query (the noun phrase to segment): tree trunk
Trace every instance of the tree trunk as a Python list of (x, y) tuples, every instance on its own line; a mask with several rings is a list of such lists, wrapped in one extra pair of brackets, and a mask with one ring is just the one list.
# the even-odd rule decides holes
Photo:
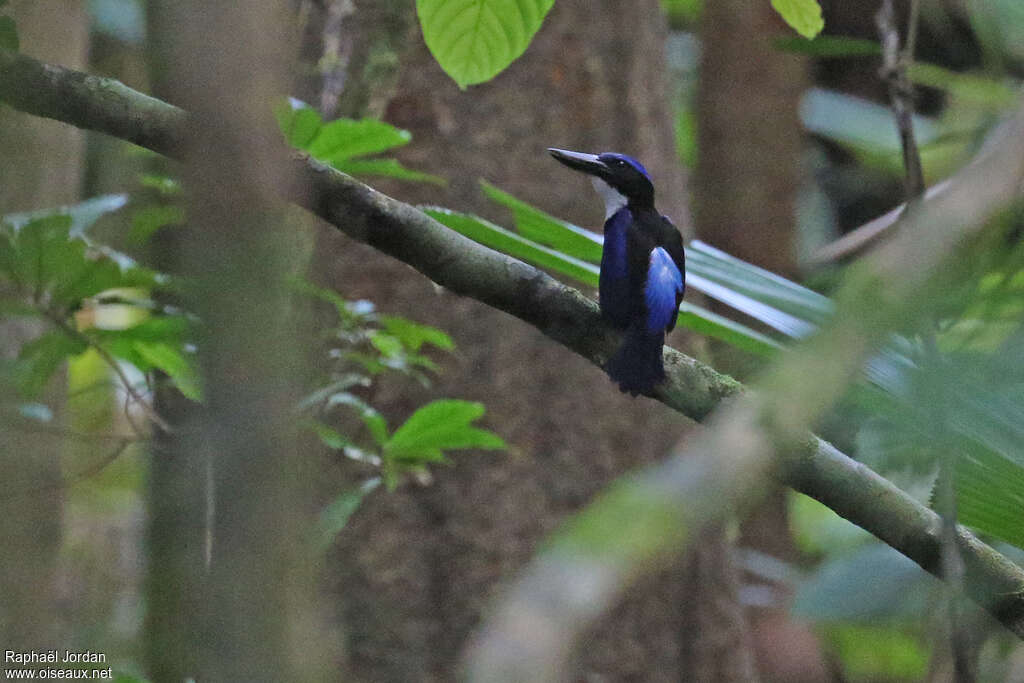
[[(153, 557), (167, 556), (176, 564), (168, 570), (154, 566), (150, 588), (154, 603), (175, 623), (191, 625), (187, 633), (170, 633), (151, 619), (151, 670), (160, 680), (179, 681), (185, 676), (206, 681), (321, 681), (325, 653), (309, 629), (312, 586), (309, 548), (304, 544), (311, 485), (310, 460), (297, 433), (294, 412), (305, 370), (297, 354), (302, 335), (286, 283), (302, 243), (289, 211), (273, 200), (279, 191), (296, 183), (280, 163), (285, 149), (268, 111), (274, 98), (287, 91), (287, 15), (283, 1), (245, 4), (169, 0), (148, 3), (157, 89), (188, 110), (197, 123), (183, 153), (182, 175), (189, 202), (189, 225), (168, 242), (176, 273), (187, 276), (186, 305), (201, 319), (197, 349), (203, 378), (204, 402), (153, 456), (164, 461), (153, 473), (164, 478), (152, 487), (154, 519), (152, 527)], [(182, 503), (167, 497), (196, 494), (181, 489), (207, 472), (213, 505), (207, 530), (213, 538), (204, 576), (197, 576), (198, 548), (173, 546), (175, 528), (189, 541), (195, 541), (194, 511), (176, 527), (173, 516)], [(158, 652), (159, 645), (173, 648), (186, 662), (178, 665)]]
[[(0, 467), (6, 483), (0, 496), (0, 535), (5, 545), (0, 557), (0, 639), (14, 651), (45, 650), (59, 645), (56, 573), (61, 539), (63, 491), (60, 486), (60, 462), (61, 438), (7, 429), (0, 452)], [(79, 199), (84, 133), (63, 124), (0, 108), (0, 149), (4, 150), (0, 167), (0, 214), (70, 204)], [(6, 10), (17, 23), (23, 53), (78, 69), (84, 66), (88, 50), (88, 24), (83, 3), (78, 0), (15, 0)], [(0, 321), (0, 355), (13, 358), (22, 344), (42, 332), (41, 324), (18, 320)], [(44, 400), (54, 405), (63, 399), (63, 382), (57, 381)], [(4, 386), (0, 402), (17, 401)]]
[[(323, 235), (319, 250), (319, 275), (348, 296), (372, 298), (381, 309), (440, 326), (454, 335), (459, 348), (433, 393), (484, 401), (488, 409), (487, 422), (512, 445), (508, 454), (457, 455), (455, 467), (436, 470), (435, 484), (374, 495), (350, 522), (334, 553), (336, 587), (348, 631), (351, 672), (361, 681), (454, 680), (461, 649), (499, 585), (531, 558), (544, 536), (620, 474), (663, 457), (687, 425), (651, 401), (622, 396), (602, 372), (521, 323), (477, 303), (438, 290), (407, 268), (333, 234)], [(545, 152), (547, 146), (628, 153), (642, 159), (656, 181), (659, 208), (685, 230), (689, 227), (685, 181), (676, 157), (665, 84), (664, 21), (658, 2), (559, 0), (525, 55), (492, 82), (462, 92), (437, 66), (416, 32), (399, 85), (384, 118), (413, 132), (413, 142), (398, 154), (407, 165), (449, 177), (448, 188), (380, 183), (374, 184), (408, 201), (437, 204), (485, 215), (507, 224), (508, 216), (485, 200), (476, 183), (482, 177), (556, 215), (599, 230), (602, 219), (601, 203), (585, 179), (559, 166)], [(682, 652), (697, 635), (688, 630), (690, 601), (720, 600), (720, 592), (689, 583), (680, 566), (639, 588), (594, 632), (577, 659), (580, 676), (618, 680), (686, 680)], [(398, 420), (407, 416), (428, 394), (386, 382), (377, 387), (373, 403)]]

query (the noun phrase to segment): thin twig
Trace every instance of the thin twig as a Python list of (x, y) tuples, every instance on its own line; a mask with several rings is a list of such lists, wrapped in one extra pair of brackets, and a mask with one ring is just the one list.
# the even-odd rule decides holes
[[(908, 55), (901, 55), (899, 33), (895, 25), (895, 14), (892, 0), (885, 0), (876, 16), (876, 21), (879, 31), (883, 54), (883, 65), (879, 74), (887, 85), (891, 103), (900, 137), (904, 163), (906, 192), (909, 208), (924, 195), (926, 189), (920, 155), (913, 130), (913, 87), (907, 75)], [(916, 24), (916, 19), (911, 18), (911, 24)]]

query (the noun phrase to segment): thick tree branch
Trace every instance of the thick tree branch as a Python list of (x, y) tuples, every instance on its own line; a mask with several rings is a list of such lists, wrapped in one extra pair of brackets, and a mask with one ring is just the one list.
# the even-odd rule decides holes
[[(594, 363), (602, 365), (616, 345), (615, 333), (604, 326), (595, 302), (534, 268), (484, 247), (445, 228), (415, 208), (392, 199), (347, 176), (308, 159), (292, 158), (284, 162), (296, 165), (302, 188), (289, 190), (290, 197), (343, 232), (409, 264), (439, 284), (514, 315)], [(932, 574), (940, 574), (939, 517), (880, 476), (813, 436), (800, 436), (806, 417), (795, 413), (811, 401), (827, 405), (856, 371), (856, 364), (828, 365), (824, 372), (812, 362), (799, 367), (813, 374), (774, 374), (763, 386), (775, 395), (785, 396), (802, 384), (821, 385), (816, 394), (803, 399), (798, 406), (774, 405), (758, 422), (766, 421), (775, 442), (786, 441), (771, 472), (781, 481), (818, 500), (899, 550)], [(92, 77), (0, 50), (0, 100), (26, 112), (114, 135), (171, 156), (178, 156), (188, 130), (184, 111), (134, 91), (114, 81)], [(872, 310), (913, 293), (963, 238), (959, 232), (941, 233), (941, 244), (923, 253), (899, 239), (878, 260), (860, 291), (868, 298), (857, 306), (867, 318), (868, 337), (851, 321), (855, 334), (834, 348), (847, 359), (861, 357), (890, 319), (878, 320)], [(909, 217), (908, 223), (933, 221), (948, 225), (976, 226), (992, 210), (1008, 203), (1021, 179), (1019, 168), (1006, 159), (1009, 154), (1023, 160), (1024, 121), (1020, 115), (998, 156)], [(1024, 571), (962, 528), (959, 539), (967, 565), (966, 588), (972, 597), (1018, 636), (1024, 637)], [(725, 399), (742, 393), (741, 384), (674, 350), (665, 349), (667, 379), (655, 398), (694, 420), (702, 420)], [(836, 336), (827, 334), (810, 360), (819, 362)], [(726, 440), (713, 442), (741, 450), (750, 443)], [(754, 476), (766, 470), (758, 463), (748, 471)], [(883, 278), (892, 277), (894, 286), (886, 291)]]

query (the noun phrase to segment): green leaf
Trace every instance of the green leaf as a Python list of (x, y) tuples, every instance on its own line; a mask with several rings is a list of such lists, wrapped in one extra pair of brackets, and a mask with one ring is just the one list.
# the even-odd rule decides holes
[(182, 195), (182, 187), (180, 182), (175, 178), (168, 176), (156, 174), (142, 174), (139, 178), (139, 182), (142, 187), (153, 189), (162, 196), (167, 197), (172, 197)]
[(4, 221), (9, 227), (0, 231), (8, 246), (0, 251), (0, 272), (6, 272), (21, 295), (60, 314), (56, 307), (72, 308), (85, 298), (113, 288), (154, 286), (158, 278), (154, 272), (140, 267), (128, 257), (108, 248), (92, 245), (83, 234), (99, 217), (124, 206), (124, 195), (109, 195), (84, 202), (78, 205), (51, 210), (5, 216)]
[[(167, 374), (174, 382), (179, 391), (186, 397), (197, 402), (202, 401), (202, 392), (199, 375), (191, 357), (176, 347), (162, 342), (152, 342), (137, 340), (132, 345), (135, 352), (152, 368), (156, 368)], [(143, 366), (142, 370), (149, 369)]]
[(388, 177), (415, 182), (425, 182), (440, 185), (446, 185), (447, 181), (439, 176), (407, 168), (395, 159), (343, 159), (331, 163), (338, 170), (353, 176), (373, 176)]
[(420, 207), (424, 212), (448, 227), (482, 244), (540, 267), (547, 268), (578, 280), (596, 288), (598, 281), (598, 267), (541, 245), (476, 216), (435, 207)]
[[(810, 132), (827, 138), (860, 155), (891, 155), (899, 161), (901, 149), (898, 133), (892, 122), (892, 113), (888, 107), (857, 97), (819, 88), (811, 88), (804, 95), (800, 108), (800, 114), (803, 125)], [(913, 118), (914, 131), (920, 145), (927, 145), (935, 141), (939, 134), (939, 127), (933, 119), (915, 114)]]
[(876, 41), (840, 36), (819, 36), (813, 39), (791, 36), (777, 38), (774, 42), (775, 47), (783, 51), (823, 58), (835, 58), (877, 56), (881, 54), (881, 47)]
[(490, 80), (504, 69), (524, 52), (555, 0), (416, 0), (417, 11), (425, 42), (439, 64), (461, 88)]
[(312, 156), (325, 162), (335, 165), (351, 158), (382, 152), (408, 143), (411, 139), (411, 133), (375, 119), (352, 120), (348, 119), (338, 119), (322, 126), (316, 136), (309, 145), (307, 149)]
[(698, 333), (720, 340), (742, 350), (759, 355), (771, 355), (784, 347), (779, 342), (747, 326), (703, 308), (684, 301), (681, 305), (678, 320), (679, 324)]
[(942, 89), (961, 99), (993, 107), (1001, 107), (1012, 103), (1016, 97), (1016, 90), (999, 79), (979, 75), (955, 72), (937, 65), (923, 62), (914, 62), (908, 66), (908, 77), (916, 84)]
[(811, 39), (818, 35), (824, 27), (824, 22), (820, 5), (816, 0), (772, 0), (771, 5), (793, 29), (806, 38)]
[(328, 408), (338, 405), (348, 406), (357, 411), (377, 444), (383, 446), (388, 440), (388, 430), (386, 420), (378, 411), (361, 399), (350, 393), (342, 391), (332, 395), (328, 400), (326, 406)]
[(319, 132), (322, 125), (322, 120), (318, 112), (308, 105), (294, 98), (288, 98), (287, 100), (279, 103), (274, 107), (274, 113), (280, 129), (289, 144), (300, 149), (306, 149)]
[(400, 340), (389, 334), (385, 334), (375, 330), (370, 336), (370, 343), (386, 358), (395, 358), (404, 353), (404, 347)]
[(481, 403), (450, 399), (434, 401), (420, 408), (399, 427), (385, 445), (385, 453), (393, 459), (410, 464), (445, 461), (444, 450), (469, 448), (498, 449), (506, 448), (504, 441), (492, 432), (469, 425), (484, 414), (485, 410)]
[(8, 49), (14, 51), (18, 51), (20, 47), (20, 43), (15, 22), (10, 16), (0, 16), (0, 48)]
[(354, 444), (349, 439), (333, 428), (316, 420), (310, 420), (305, 423), (315, 432), (322, 443), (333, 450), (341, 450)]
[(1017, 464), (987, 449), (977, 448), (957, 459), (955, 482), (957, 498), (958, 521), (979, 531), (1010, 543), (1024, 549), (1024, 517), (1021, 513), (1024, 508), (1024, 468)]
[(14, 380), (21, 394), (27, 398), (34, 398), (40, 394), (50, 378), (69, 357), (82, 353), (89, 347), (84, 341), (70, 336), (59, 330), (53, 330), (23, 345), (14, 368)]
[(380, 316), (380, 322), (390, 335), (400, 340), (407, 349), (414, 352), (419, 351), (423, 344), (427, 343), (444, 350), (454, 350), (454, 343), (449, 335), (434, 327), (413, 322), (407, 319), (395, 316)]
[(90, 227), (104, 215), (115, 212), (124, 207), (128, 200), (127, 195), (121, 194), (109, 194), (91, 198), (74, 205), (59, 207), (6, 215), (2, 219), (18, 230), (30, 222), (40, 219), (45, 219), (65, 215), (71, 217), (71, 223), (69, 227), (69, 234), (74, 237), (85, 235)]
[(595, 233), (554, 217), (482, 180), (481, 185), (486, 195), (492, 200), (512, 210), (517, 230), (526, 238), (550, 247), (575, 258), (596, 263), (600, 263), (603, 239)]
[(144, 207), (135, 212), (132, 217), (131, 239), (138, 243), (146, 242), (156, 231), (166, 226), (181, 225), (185, 223), (185, 212), (183, 207), (176, 205), (153, 205)]
[(325, 552), (344, 528), (365, 497), (380, 485), (381, 480), (375, 477), (366, 481), (361, 485), (343, 492), (322, 511), (313, 533), (312, 543), (319, 554)]
[(925, 680), (932, 657), (930, 649), (923, 638), (895, 625), (829, 624), (824, 631), (842, 666), (846, 681), (902, 681)]
[(695, 239), (687, 247), (687, 284), (704, 293), (792, 337), (802, 337), (830, 318), (834, 307), (828, 298), (767, 270), (741, 260)]
[[(530, 263), (565, 275), (592, 287), (597, 287), (599, 268), (594, 265), (536, 243), (478, 217), (435, 207), (423, 207), (424, 211), (446, 226), (482, 244)], [(686, 327), (733, 344), (742, 349), (763, 355), (772, 353), (780, 347), (778, 342), (746, 326), (684, 301), (678, 321)], [(693, 287), (701, 291), (709, 289), (739, 308), (757, 318), (773, 322), (794, 334), (809, 330), (808, 324), (723, 287), (716, 288), (706, 284)], [(751, 269), (747, 274), (752, 284), (776, 293), (778, 298), (824, 297), (749, 264), (743, 264)], [(575, 231), (588, 232), (554, 219), (551, 224), (540, 219), (533, 225), (553, 241), (562, 244), (580, 236)], [(732, 273), (738, 268), (721, 259), (721, 280), (726, 278), (725, 272)], [(696, 273), (712, 274), (714, 261), (708, 256), (703, 272), (698, 265)], [(600, 256), (600, 235), (583, 238), (591, 242), (596, 238), (598, 260)], [(500, 199), (508, 205), (521, 201), (504, 194)], [(813, 304), (805, 302), (806, 306), (816, 306), (821, 304), (815, 300)], [(529, 206), (521, 202), (524, 213)]]
[(91, 334), (102, 342), (131, 341), (158, 342), (166, 344), (183, 344), (189, 325), (187, 318), (181, 315), (160, 315), (147, 318), (129, 327), (113, 330), (92, 330)]

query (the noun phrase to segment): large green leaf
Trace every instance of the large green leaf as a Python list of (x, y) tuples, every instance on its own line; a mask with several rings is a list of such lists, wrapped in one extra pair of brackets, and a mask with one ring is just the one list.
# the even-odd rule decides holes
[(698, 333), (722, 341), (742, 350), (760, 355), (769, 355), (783, 348), (783, 345), (775, 340), (740, 323), (685, 301), (681, 303), (678, 319), (679, 324)]
[(984, 533), (1012, 544), (1020, 548), (1024, 547), (1024, 468), (994, 452), (983, 448), (976, 448), (967, 453), (963, 453), (957, 460), (955, 481), (958, 518), (960, 522)]
[(442, 68), (462, 87), (490, 80), (524, 52), (555, 0), (416, 0), (417, 12), (426, 44)]
[(420, 464), (445, 461), (444, 451), (469, 448), (498, 449), (507, 447), (504, 441), (492, 432), (472, 426), (473, 422), (485, 413), (484, 404), (460, 400), (445, 399), (434, 401), (420, 408), (397, 429), (385, 445), (385, 452), (388, 457), (405, 464)]
[(603, 239), (595, 233), (554, 217), (484, 181), (480, 182), (487, 197), (512, 210), (517, 230), (526, 238), (555, 249), (574, 258), (595, 263), (600, 263)]
[(383, 152), (408, 143), (411, 139), (410, 133), (375, 119), (338, 119), (323, 125), (307, 147), (307, 151), (317, 159), (333, 164), (357, 157)]
[[(831, 315), (833, 306), (827, 298), (778, 275), (743, 261), (695, 240), (687, 247), (687, 285), (716, 299), (792, 337), (803, 337)], [(529, 204), (487, 183), (483, 183), (484, 191), (491, 199), (513, 210), (516, 226), (525, 238), (578, 260), (600, 262), (603, 236), (550, 216)], [(768, 346), (774, 346), (770, 339), (735, 323), (723, 328), (724, 318), (709, 313), (705, 316), (698, 307), (690, 306), (682, 323), (699, 331), (717, 336), (725, 334), (730, 343), (742, 339), (748, 350), (766, 351)], [(480, 238), (487, 228), (502, 229), (492, 225), (481, 225), (471, 237), (488, 245), (540, 265), (530, 254), (510, 251), (510, 244), (499, 245), (496, 235), (492, 244)], [(572, 272), (553, 266), (555, 270), (590, 284), (590, 280), (577, 277)]]
[[(530, 263), (570, 277), (590, 287), (597, 287), (599, 268), (595, 265), (537, 243), (478, 217), (435, 207), (425, 207), (424, 211), (450, 228), (480, 243)], [(779, 344), (767, 336), (748, 327), (695, 305), (684, 302), (678, 319), (682, 325), (734, 345), (745, 350), (763, 355), (771, 353), (779, 348)], [(553, 243), (565, 244), (580, 237), (580, 232), (590, 232), (554, 219), (547, 221), (541, 211), (530, 215), (539, 236)], [(526, 208), (533, 208), (508, 195), (496, 195), (507, 205), (514, 205), (527, 215)], [(769, 307), (757, 303), (758, 309), (766, 318), (772, 319), (765, 311), (772, 311), (777, 318), (779, 314)], [(600, 245), (604, 239), (591, 232), (585, 239)], [(752, 310), (756, 307), (753, 305), (745, 307)]]
[(771, 5), (793, 29), (806, 38), (813, 38), (820, 33), (824, 26), (821, 8), (817, 0), (771, 0)]
[(395, 159), (341, 159), (331, 163), (334, 167), (343, 172), (353, 176), (378, 176), (418, 182), (426, 182), (438, 185), (445, 185), (447, 181), (439, 176), (407, 168)]
[(573, 278), (593, 287), (597, 286), (599, 268), (594, 265), (561, 253), (553, 249), (544, 246), (476, 216), (436, 207), (422, 207), (423, 211), (448, 227), (484, 245), (541, 267), (550, 269)]

